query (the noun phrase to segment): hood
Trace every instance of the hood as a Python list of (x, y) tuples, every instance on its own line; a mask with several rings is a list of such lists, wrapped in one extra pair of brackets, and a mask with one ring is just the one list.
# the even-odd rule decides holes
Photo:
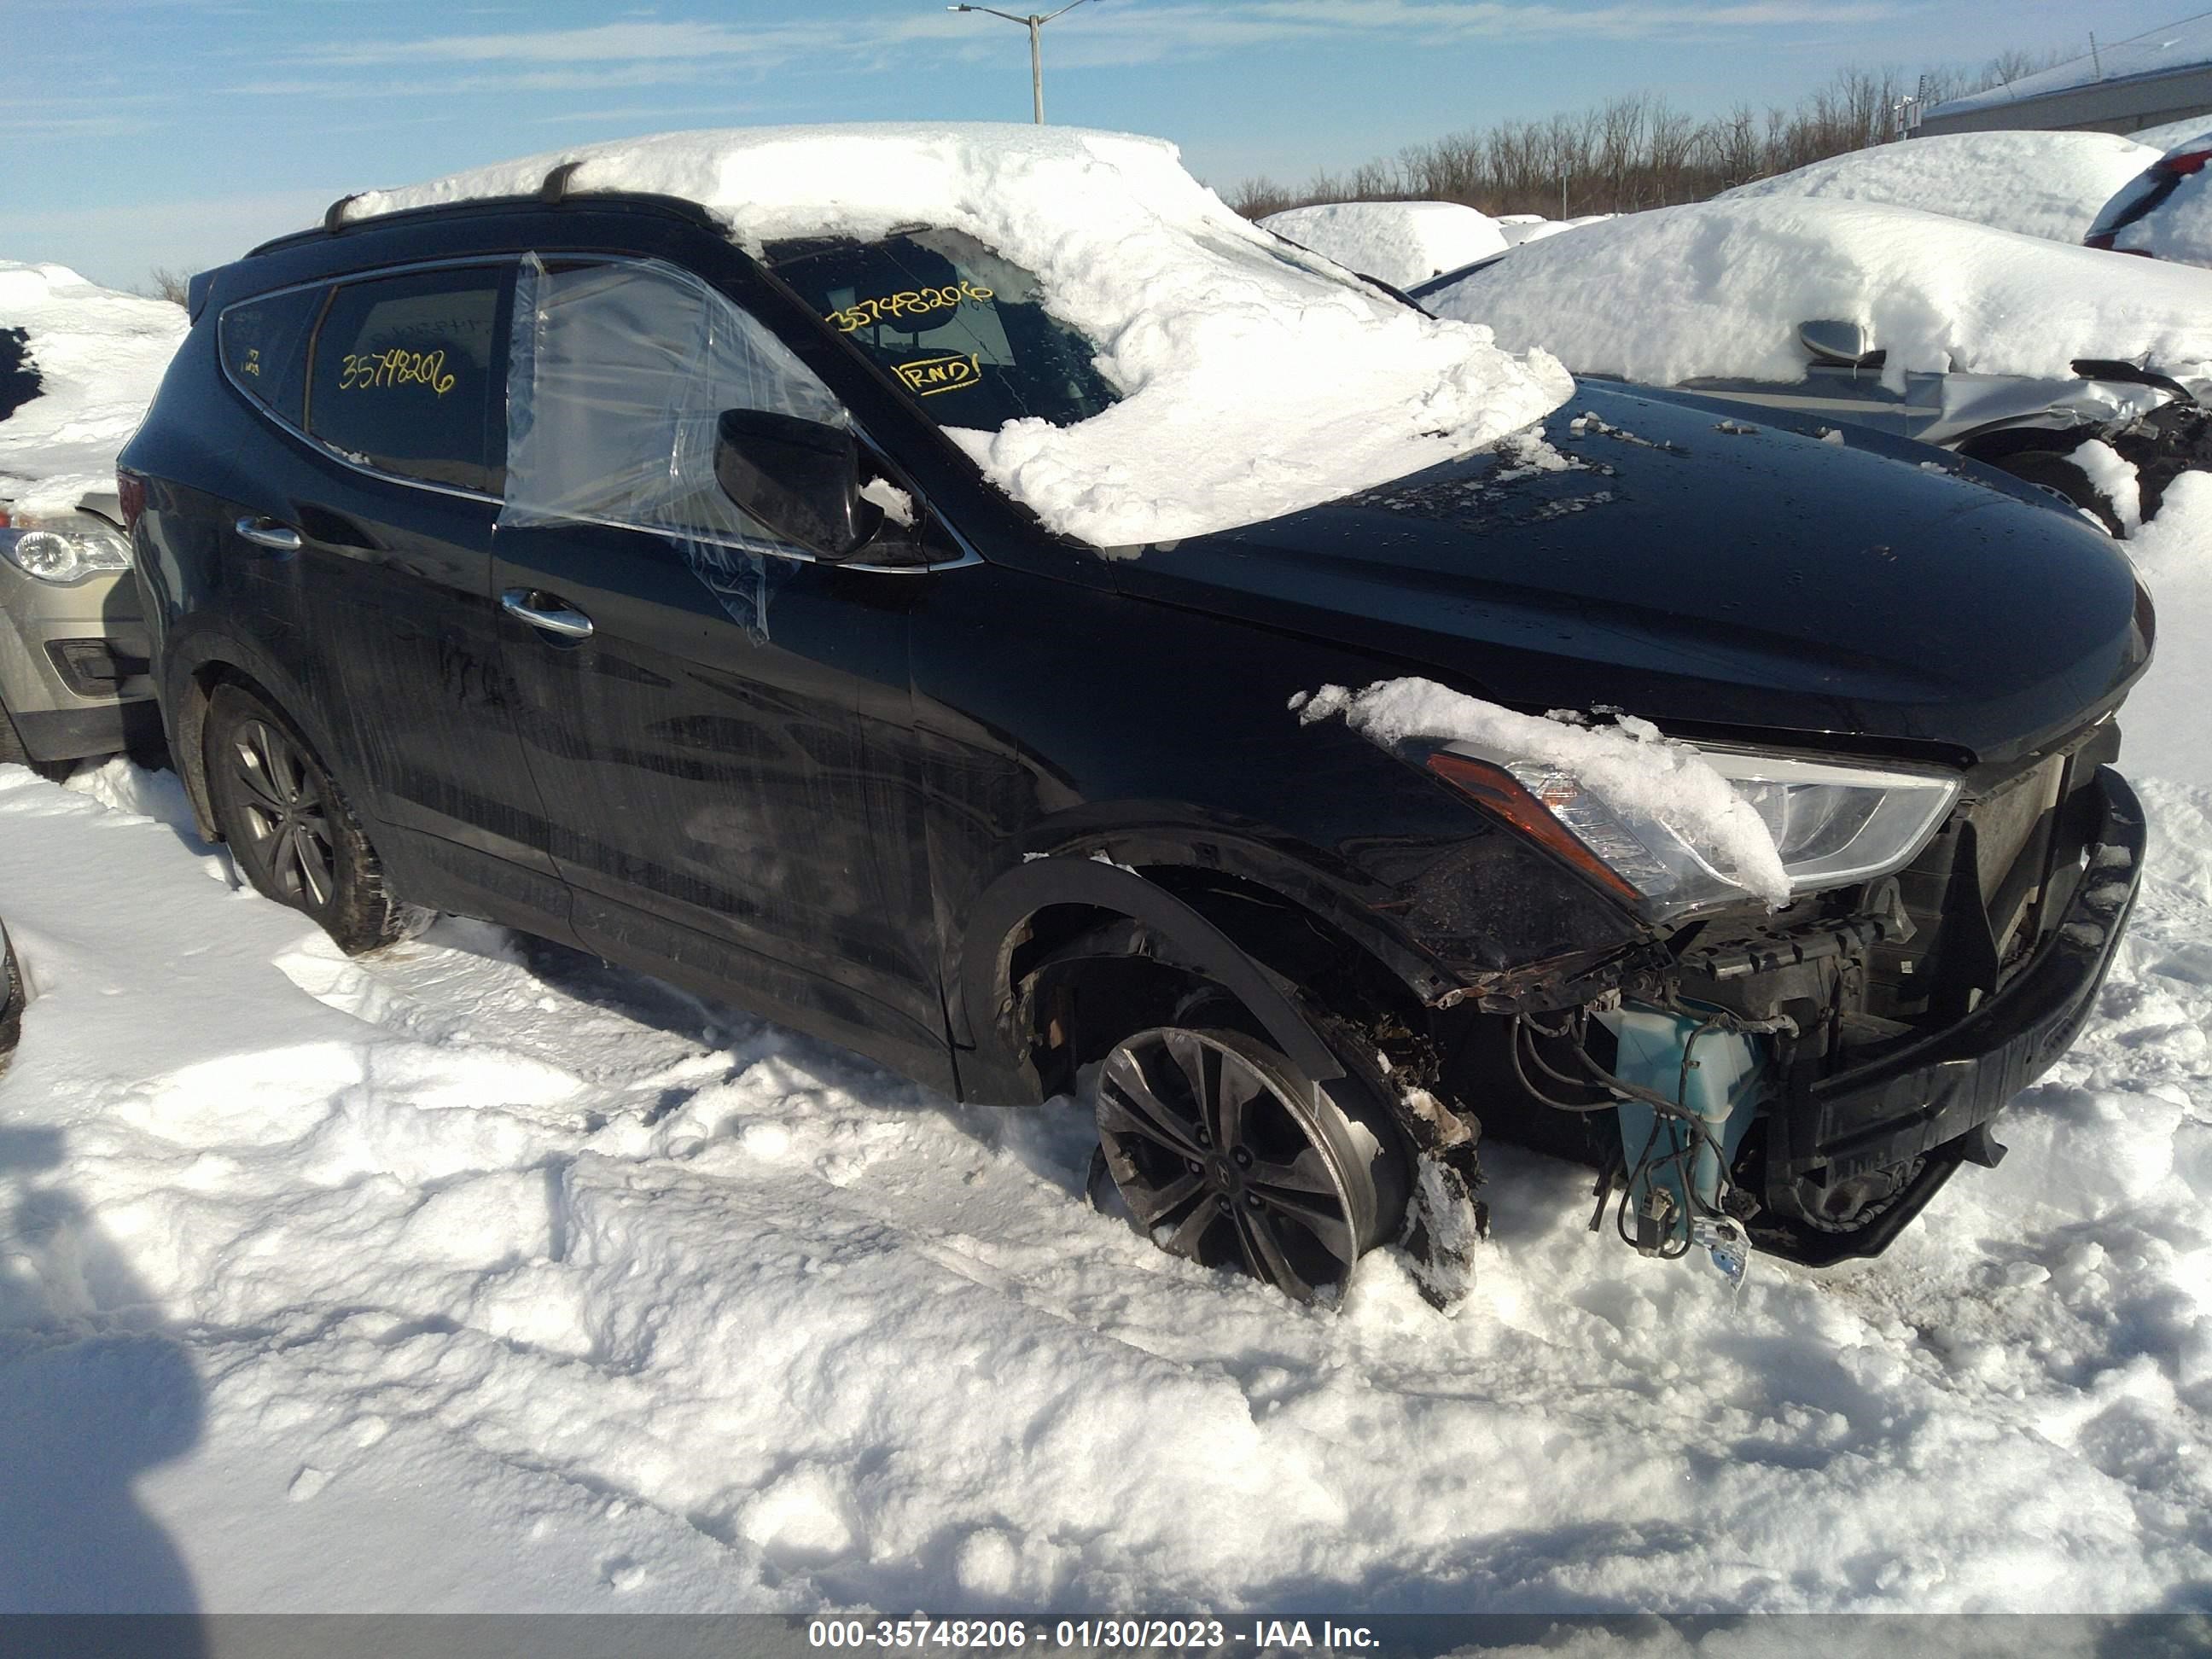
[(2124, 556), (2070, 510), (2042, 504), (2013, 480), (1942, 452), (1854, 430), (1847, 445), (1683, 401), (1614, 392), (1586, 383), (1552, 419), (1498, 450), (1465, 458), (1345, 500), (1237, 531), (1155, 547), (1115, 568), (1123, 592), (1307, 635), (1376, 655), (1377, 676), (1419, 671), (1491, 701), (1533, 711), (1611, 705), (1690, 734), (1757, 734), (1895, 752), (1939, 748), (1968, 762), (2007, 760), (2067, 732), (2112, 704), (2148, 661), (2150, 617)]

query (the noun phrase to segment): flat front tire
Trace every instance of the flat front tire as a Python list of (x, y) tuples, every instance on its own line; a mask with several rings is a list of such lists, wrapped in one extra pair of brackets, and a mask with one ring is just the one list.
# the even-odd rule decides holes
[(316, 921), (348, 954), (362, 954), (419, 933), (432, 914), (398, 901), (386, 890), (381, 865), (337, 785), (299, 731), (262, 698), (238, 684), (225, 684), (214, 692), (206, 724), (206, 780), (216, 825), (246, 880), (260, 893)]
[(1403, 1224), (1410, 1163), (1370, 1081), (1354, 1076), (1317, 1085), (1267, 1044), (1237, 1030), (1163, 1026), (1136, 1032), (1111, 1049), (1096, 1076), (1094, 1102), (1105, 1167), (1137, 1224), (1162, 1249), (1205, 1265), (1243, 1272), (1303, 1302), (1340, 1290), (1364, 1252), (1395, 1239)]

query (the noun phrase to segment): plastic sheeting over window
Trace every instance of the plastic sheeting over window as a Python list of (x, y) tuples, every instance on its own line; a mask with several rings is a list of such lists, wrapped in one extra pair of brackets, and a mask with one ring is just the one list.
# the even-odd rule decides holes
[(690, 274), (647, 261), (548, 265), (533, 254), (523, 259), (516, 286), (507, 412), (507, 484), (501, 526), (604, 525), (667, 536), (734, 620), (765, 636), (769, 586), (787, 560), (809, 556), (737, 507), (716, 481), (715, 456), (720, 415), (733, 408), (769, 411), (842, 427), (849, 418), (832, 393), (757, 321)]

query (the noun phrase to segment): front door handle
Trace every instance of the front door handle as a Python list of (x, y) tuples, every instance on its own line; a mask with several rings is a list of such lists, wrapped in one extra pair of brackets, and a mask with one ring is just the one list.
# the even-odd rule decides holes
[(235, 532), (244, 540), (270, 550), (290, 553), (299, 551), (304, 544), (298, 530), (267, 517), (247, 515), (236, 520)]
[(501, 593), (501, 603), (504, 611), (536, 628), (564, 638), (580, 640), (592, 636), (594, 624), (586, 615), (570, 607), (556, 597), (535, 589), (511, 588)]

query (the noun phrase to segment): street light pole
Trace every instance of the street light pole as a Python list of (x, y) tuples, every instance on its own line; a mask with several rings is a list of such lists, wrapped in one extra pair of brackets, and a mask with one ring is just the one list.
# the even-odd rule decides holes
[(1032, 70), (1033, 120), (1036, 125), (1044, 124), (1041, 49), (1041, 31), (1043, 26), (1087, 1), (1072, 0), (1051, 14), (1018, 15), (986, 6), (964, 3), (947, 5), (946, 10), (957, 13), (979, 12), (1026, 26), (1029, 33)]

